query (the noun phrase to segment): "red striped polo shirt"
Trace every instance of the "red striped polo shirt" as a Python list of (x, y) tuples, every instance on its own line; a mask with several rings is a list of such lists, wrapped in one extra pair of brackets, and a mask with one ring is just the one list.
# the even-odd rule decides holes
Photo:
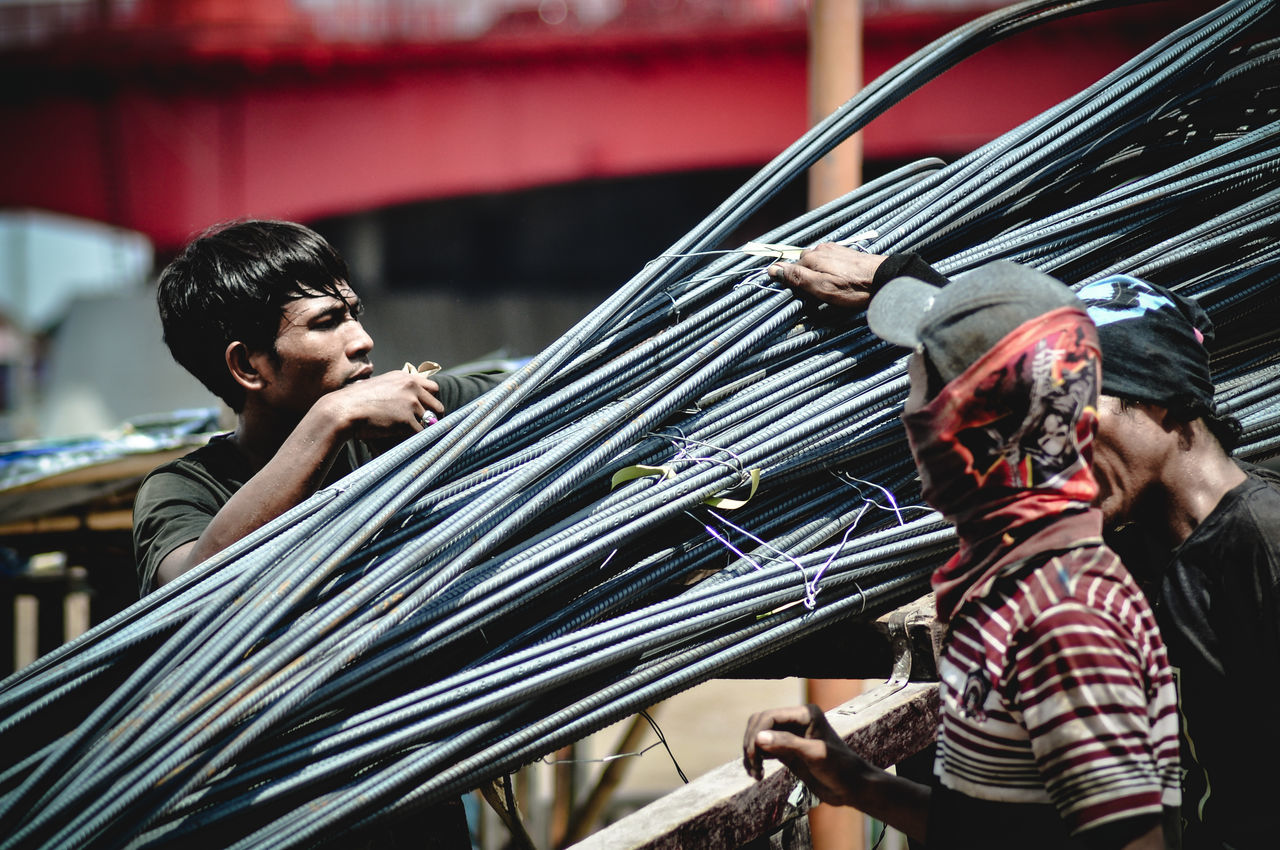
[(1089, 542), (1072, 550), (1011, 564), (980, 586), (970, 589), (951, 623), (940, 664), (942, 701), (935, 771), (944, 786), (969, 797), (1011, 804), (1052, 804), (1071, 834), (1134, 816), (1160, 814), (1162, 805), (1176, 807), (1180, 802), (1176, 696), (1166, 651), (1145, 596), (1114, 553), (1104, 546)]

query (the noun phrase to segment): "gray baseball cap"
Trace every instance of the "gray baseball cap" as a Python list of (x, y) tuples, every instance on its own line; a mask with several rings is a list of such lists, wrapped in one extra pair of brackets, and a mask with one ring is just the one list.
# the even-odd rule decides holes
[(889, 281), (871, 300), (867, 316), (869, 327), (878, 337), (905, 348), (922, 348), (945, 383), (954, 379), (1016, 328), (1027, 321), (1061, 307), (1070, 306), (1083, 310), (1084, 306), (1065, 284), (1036, 270), (1007, 261), (996, 261), (958, 275), (947, 286), (939, 288), (914, 278), (900, 277)]

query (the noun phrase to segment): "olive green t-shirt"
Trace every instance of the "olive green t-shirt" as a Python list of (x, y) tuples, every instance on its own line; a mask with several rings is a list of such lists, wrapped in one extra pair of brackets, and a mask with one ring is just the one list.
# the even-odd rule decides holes
[[(218, 512), (253, 474), (246, 457), (235, 447), (228, 434), (222, 434), (185, 456), (157, 467), (142, 482), (135, 498), (133, 516), (133, 542), (141, 596), (155, 590), (158, 566), (168, 554), (181, 545), (197, 540)], [(449, 412), (478, 397), (503, 380), (503, 373), (477, 373), (465, 375), (439, 375), (434, 378), (440, 389), (436, 396)], [(369, 448), (362, 442), (352, 441), (340, 452), (322, 486), (332, 484), (373, 458)]]

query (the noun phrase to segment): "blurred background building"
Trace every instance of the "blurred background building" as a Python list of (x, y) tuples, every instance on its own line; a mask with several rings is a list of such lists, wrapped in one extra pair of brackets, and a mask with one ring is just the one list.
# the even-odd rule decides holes
[[(194, 232), (237, 216), (289, 218), (315, 226), (344, 252), (367, 302), (377, 364), (388, 368), (429, 358), (448, 364), (500, 353), (533, 354), (675, 240), (805, 130), (810, 2), (800, 0), (0, 0), (0, 383), (0, 439), (64, 436), (114, 427), (128, 417), (214, 401), (167, 358), (147, 292), (154, 273)], [(868, 128), (863, 147), (868, 177), (907, 159), (962, 154), (1101, 76), (1154, 38), (1161, 26), (1149, 13), (1120, 12), (1068, 20), (991, 49), (937, 80)], [(979, 0), (864, 0), (866, 80), (990, 5)], [(743, 240), (805, 208), (803, 185), (777, 199)]]

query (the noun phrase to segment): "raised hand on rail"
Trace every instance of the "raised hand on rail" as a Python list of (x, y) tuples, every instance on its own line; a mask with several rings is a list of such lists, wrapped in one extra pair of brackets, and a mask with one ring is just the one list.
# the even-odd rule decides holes
[(773, 279), (786, 284), (799, 292), (830, 304), (855, 309), (865, 308), (874, 292), (872, 287), (875, 274), (885, 257), (830, 243), (822, 243), (803, 252), (797, 262), (776, 263), (769, 267), (768, 274)]

